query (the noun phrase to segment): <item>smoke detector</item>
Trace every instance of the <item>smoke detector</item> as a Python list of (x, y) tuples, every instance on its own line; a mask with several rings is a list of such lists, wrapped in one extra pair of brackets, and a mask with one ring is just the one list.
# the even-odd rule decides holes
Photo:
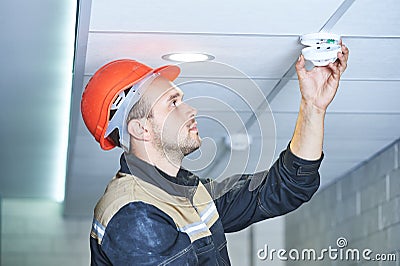
[(250, 135), (238, 133), (239, 134), (232, 134), (228, 136), (225, 137), (225, 145), (229, 148), (233, 150), (239, 151), (243, 151), (247, 149), (251, 143), (252, 142), (252, 138)]
[(305, 59), (310, 61), (316, 66), (325, 66), (336, 61), (338, 52), (341, 52), (340, 40), (340, 36), (336, 34), (323, 32), (314, 33), (302, 35), (300, 38), (300, 42), (304, 45), (309, 47), (302, 49), (302, 53)]

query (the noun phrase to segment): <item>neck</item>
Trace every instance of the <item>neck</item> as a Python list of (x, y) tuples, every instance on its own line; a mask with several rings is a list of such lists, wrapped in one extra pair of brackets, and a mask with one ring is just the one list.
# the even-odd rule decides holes
[(155, 166), (162, 171), (171, 176), (176, 177), (181, 165), (183, 158), (179, 155), (170, 154), (166, 154), (162, 151), (155, 150), (151, 147), (146, 147), (146, 149), (143, 149), (131, 151), (135, 156), (144, 161), (150, 164)]
[(176, 177), (178, 172), (180, 168), (181, 162), (177, 163), (177, 164), (170, 162), (171, 161), (165, 158), (160, 158), (159, 160), (155, 161), (154, 160), (154, 165), (161, 170), (167, 174), (171, 176)]

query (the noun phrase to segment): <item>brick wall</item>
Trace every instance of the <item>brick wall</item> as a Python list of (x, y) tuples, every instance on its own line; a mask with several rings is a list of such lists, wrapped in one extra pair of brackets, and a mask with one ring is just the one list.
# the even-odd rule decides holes
[(284, 240), (285, 241), (284, 235), (285, 225), (284, 216), (281, 216), (266, 220), (252, 225), (252, 233), (249, 227), (239, 232), (227, 234), (228, 250), (231, 260), (232, 266), (259, 266), (263, 265), (274, 266), (281, 266), (285, 265), (283, 261), (276, 260), (272, 261), (259, 259), (257, 254), (258, 250), (263, 249), (267, 245), (276, 249), (285, 248)]
[[(373, 250), (371, 257), (378, 253), (396, 253), (397, 261), (393, 262), (372, 261), (368, 262), (363, 260), (358, 261), (341, 259), (331, 260), (326, 253), (325, 260), (313, 262), (307, 261), (293, 261), (289, 259), (288, 265), (399, 265), (400, 257), (400, 165), (399, 153), (400, 139), (337, 181), (317, 193), (310, 202), (287, 216), (285, 220), (286, 238), (285, 236), (286, 250), (289, 251), (294, 248), (298, 250), (313, 248), (318, 252), (324, 248), (338, 248), (338, 253), (342, 250), (355, 249), (362, 251), (367, 248)], [(339, 237), (344, 237), (348, 243), (346, 247), (339, 249), (336, 242)], [(294, 258), (296, 253), (292, 253)]]

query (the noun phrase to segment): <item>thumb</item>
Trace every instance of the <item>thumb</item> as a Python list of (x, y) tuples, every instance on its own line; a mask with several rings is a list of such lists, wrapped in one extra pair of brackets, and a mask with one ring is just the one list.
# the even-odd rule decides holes
[(296, 68), (296, 70), (299, 80), (300, 78), (305, 76), (307, 69), (306, 71), (305, 64), (305, 60), (303, 55), (300, 55), (298, 60), (295, 66)]

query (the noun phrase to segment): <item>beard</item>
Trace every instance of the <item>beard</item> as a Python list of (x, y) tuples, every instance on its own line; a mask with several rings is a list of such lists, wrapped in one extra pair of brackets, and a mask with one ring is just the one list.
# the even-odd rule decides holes
[(188, 135), (185, 139), (181, 141), (178, 145), (180, 148), (180, 149), (184, 156), (185, 156), (193, 152), (199, 148), (201, 143), (201, 141), (199, 138), (195, 140)]
[(154, 123), (150, 123), (152, 124), (152, 129), (154, 133), (154, 144), (155, 148), (161, 152), (165, 156), (169, 158), (170, 160), (175, 161), (177, 160), (182, 161), (183, 157), (193, 152), (199, 148), (201, 144), (201, 139), (197, 136), (196, 138), (192, 137), (188, 130), (187, 136), (181, 136), (181, 134), (178, 134), (175, 139), (166, 136), (162, 131), (158, 125)]

